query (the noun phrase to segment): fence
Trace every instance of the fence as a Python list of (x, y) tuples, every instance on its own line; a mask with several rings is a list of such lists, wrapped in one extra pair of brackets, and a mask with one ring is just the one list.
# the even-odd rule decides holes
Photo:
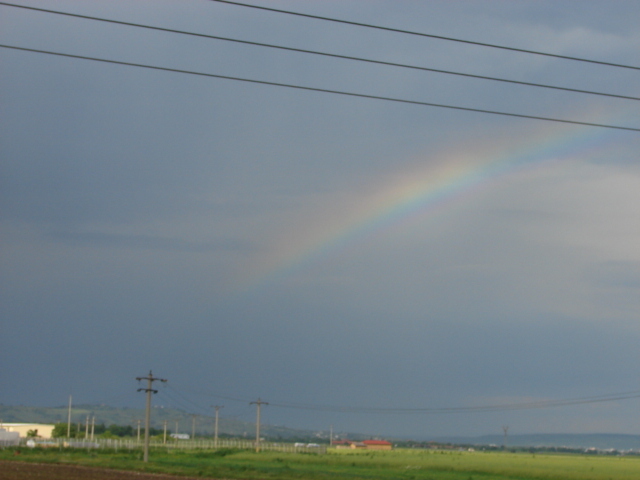
[[(91, 449), (96, 448), (105, 448), (117, 450), (134, 450), (143, 448), (145, 442), (134, 439), (102, 439), (98, 438), (93, 440), (59, 438), (46, 440), (28, 439), (21, 439), (21, 444), (30, 447), (45, 447), (62, 448), (66, 447)], [(216, 442), (212, 439), (172, 440), (166, 442), (158, 441), (150, 441), (150, 448), (154, 449), (181, 450), (211, 450), (225, 448), (253, 450), (257, 447), (255, 441), (232, 439), (220, 439)], [(260, 450), (297, 453), (304, 453), (327, 454), (327, 445), (310, 444), (304, 445), (288, 443), (260, 442)]]

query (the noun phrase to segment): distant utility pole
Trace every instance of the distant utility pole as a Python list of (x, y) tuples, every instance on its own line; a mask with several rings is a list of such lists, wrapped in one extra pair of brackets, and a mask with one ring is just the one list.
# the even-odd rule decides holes
[(254, 402), (250, 402), (250, 405), (255, 404), (257, 407), (256, 433), (256, 452), (260, 452), (260, 417), (261, 405), (268, 405), (268, 402), (261, 401), (260, 397), (258, 400)]
[(154, 378), (150, 369), (149, 375), (145, 377), (135, 377), (139, 382), (142, 380), (147, 380), (147, 388), (140, 388), (137, 390), (138, 392), (142, 391), (146, 392), (146, 404), (145, 427), (145, 438), (143, 460), (144, 462), (148, 462), (149, 438), (150, 421), (151, 399), (151, 395), (158, 392), (152, 388), (153, 381), (167, 382), (167, 380), (155, 377)]
[(191, 438), (194, 439), (195, 439), (195, 433), (196, 419), (197, 415), (195, 414), (191, 414), (192, 416), (192, 433)]
[(89, 415), (86, 416), (85, 429), (85, 439), (88, 439), (89, 435)]
[(330, 425), (329, 443), (330, 446), (332, 446), (333, 434), (333, 425)]
[(166, 444), (167, 440), (167, 425), (168, 421), (166, 420), (164, 420), (163, 425), (164, 429), (163, 440), (163, 444)]
[(136, 419), (137, 425), (137, 441), (138, 445), (140, 443), (141, 429), (141, 421), (139, 418), (137, 421)]
[(504, 433), (503, 448), (505, 451), (507, 448), (507, 437), (509, 426), (503, 426), (502, 428)]
[(218, 437), (219, 417), (219, 410), (225, 406), (220, 406), (216, 405), (212, 407), (215, 409), (215, 413), (214, 434), (214, 448), (217, 448), (218, 444)]
[(71, 434), (71, 413), (72, 399), (72, 395), (69, 396), (68, 413), (67, 432), (67, 438), (70, 438)]
[(95, 440), (94, 439), (95, 427), (95, 414), (92, 418), (91, 429), (91, 441)]

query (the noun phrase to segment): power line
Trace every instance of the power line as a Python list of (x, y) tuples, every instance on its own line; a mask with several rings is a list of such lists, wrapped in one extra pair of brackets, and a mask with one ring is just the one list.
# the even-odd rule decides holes
[(509, 404), (463, 407), (423, 408), (386, 408), (364, 407), (348, 407), (313, 405), (296, 404), (270, 403), (270, 405), (275, 407), (333, 412), (352, 413), (395, 414), (442, 414), (496, 412), (516, 410), (538, 409), (567, 406), (608, 402), (640, 398), (640, 390), (622, 393), (570, 399), (515, 403)]
[(430, 38), (467, 44), (504, 50), (550, 57), (569, 60), (629, 69), (640, 70), (640, 67), (614, 63), (563, 55), (506, 46), (443, 36), (376, 25), (321, 16), (273, 8), (248, 4), (226, 0), (209, 0), (216, 2), (245, 7), (308, 18), (369, 28), (399, 33)]
[(227, 396), (209, 393), (210, 392), (198, 391), (182, 388), (182, 391), (191, 393), (197, 395), (215, 398), (228, 400), (241, 403), (247, 403), (250, 401), (247, 399), (241, 399), (234, 397)]
[(163, 67), (84, 56), (0, 44), (0, 48), (4, 48), (16, 50), (99, 62), (178, 73), (257, 84), (275, 86), (347, 96), (400, 103), (449, 109), (504, 116), (539, 120), (560, 123), (594, 127), (639, 132), (640, 128), (629, 127), (595, 123), (530, 115), (505, 112), (457, 106), (389, 97), (327, 89), (259, 80), (228, 76)]
[[(178, 390), (172, 386), (168, 385), (166, 389), (161, 392), (175, 404), (181, 407), (187, 411), (193, 412), (195, 406), (195, 411), (204, 412), (208, 412), (208, 408), (197, 403), (191, 400), (185, 396)], [(181, 400), (176, 399), (176, 398), (169, 395), (168, 390), (179, 396)], [(184, 404), (183, 401), (191, 404), (191, 407)]]
[(265, 43), (186, 31), (135, 23), (78, 14), (15, 4), (0, 1), (0, 5), (83, 19), (113, 24), (164, 32), (197, 37), (261, 47), (348, 60), (387, 66), (458, 76), (469, 78), (501, 82), (533, 87), (551, 89), (586, 94), (640, 101), (640, 97), (630, 96), (565, 87), (486, 76), (399, 63), (344, 55)]
[[(463, 407), (439, 407), (401, 408), (397, 407), (387, 408), (356, 406), (343, 406), (293, 403), (269, 402), (270, 406), (279, 408), (344, 413), (381, 414), (445, 414), (468, 413), (485, 413), (517, 410), (540, 409), (589, 404), (602, 403), (640, 398), (640, 390), (631, 391), (583, 397), (555, 400), (544, 400)], [(202, 395), (206, 395), (224, 398), (230, 398), (201, 392), (196, 392)], [(195, 392), (182, 387), (183, 391)], [(178, 393), (174, 386), (172, 390)], [(233, 399), (239, 401), (245, 401), (240, 399)]]
[(177, 399), (173, 397), (165, 390), (161, 390), (158, 394), (159, 398), (170, 401), (167, 405), (178, 410), (182, 410), (186, 412), (193, 411), (193, 407), (188, 406)]

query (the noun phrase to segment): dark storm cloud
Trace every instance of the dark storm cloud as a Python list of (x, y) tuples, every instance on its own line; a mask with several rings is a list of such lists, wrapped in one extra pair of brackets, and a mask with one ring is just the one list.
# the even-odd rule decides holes
[[(211, 405), (214, 394), (242, 399), (233, 412), (251, 422), (255, 413), (247, 404), (259, 396), (271, 402), (395, 408), (465, 406), (597, 395), (636, 388), (627, 366), (637, 364), (638, 227), (636, 222), (640, 183), (637, 167), (638, 135), (628, 132), (606, 135), (594, 130), (562, 130), (541, 122), (374, 101), (2, 50), (2, 110), (0, 129), (2, 246), (0, 259), (3, 338), (2, 363), (3, 403), (62, 405), (72, 391), (77, 401), (136, 403), (134, 378), (152, 369), (200, 405)], [(637, 126), (629, 102), (547, 91), (190, 38), (0, 7), (3, 43), (204, 72), (471, 107)], [(100, 2), (59, 1), (55, 9), (348, 55), (633, 95), (636, 73), (289, 17), (213, 2)], [(566, 2), (284, 2), (281, 8), (532, 49), (640, 65), (636, 3)], [(553, 412), (447, 417), (366, 416), (272, 408), (265, 411), (265, 421), (301, 427), (349, 429), (376, 434), (481, 434), (517, 420), (521, 431), (629, 431), (629, 408), (617, 405)], [(413, 217), (380, 221), (380, 228), (358, 236), (359, 227), (380, 218), (405, 194), (427, 194), (521, 151), (538, 151), (565, 138), (558, 132), (586, 139), (549, 152), (544, 163), (480, 181), (437, 205), (428, 203)], [(34, 0), (24, 4), (55, 8)]]

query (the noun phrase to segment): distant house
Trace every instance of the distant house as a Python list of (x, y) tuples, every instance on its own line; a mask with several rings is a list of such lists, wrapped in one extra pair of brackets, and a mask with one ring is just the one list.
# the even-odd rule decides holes
[(365, 448), (372, 450), (392, 450), (392, 443), (382, 440), (365, 440), (361, 443), (365, 445)]
[(365, 444), (362, 442), (350, 442), (350, 448), (353, 449), (363, 449), (367, 448)]
[(350, 448), (350, 443), (352, 443), (348, 440), (343, 440), (332, 440), (331, 445), (332, 446), (336, 448)]
[(175, 439), (178, 440), (188, 440), (190, 439), (190, 435), (185, 433), (172, 433), (171, 432), (170, 437)]

